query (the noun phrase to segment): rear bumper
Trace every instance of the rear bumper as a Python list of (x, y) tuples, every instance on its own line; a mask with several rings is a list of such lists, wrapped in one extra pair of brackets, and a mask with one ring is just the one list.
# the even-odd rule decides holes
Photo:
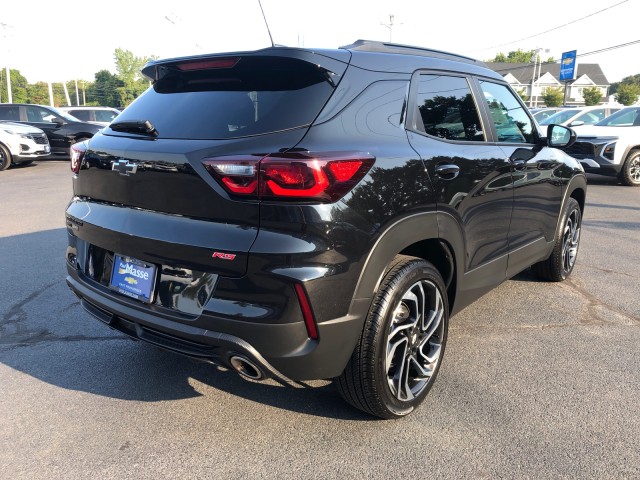
[[(264, 376), (283, 382), (332, 378), (341, 373), (354, 348), (353, 339), (358, 337), (369, 305), (367, 300), (354, 302), (351, 315), (318, 324), (319, 340), (310, 340), (304, 322), (280, 318), (259, 322), (255, 314), (255, 305), (248, 302), (233, 302), (235, 320), (229, 319), (229, 311), (220, 311), (230, 306), (213, 295), (199, 315), (191, 315), (144, 303), (118, 294), (89, 278), (72, 263), (67, 262), (68, 276), (66, 280), (69, 287), (80, 299), (84, 309), (110, 327), (138, 340), (144, 341), (174, 352), (231, 368), (230, 358), (235, 355), (243, 355), (260, 367)], [(297, 303), (295, 297), (289, 299), (290, 303)]]

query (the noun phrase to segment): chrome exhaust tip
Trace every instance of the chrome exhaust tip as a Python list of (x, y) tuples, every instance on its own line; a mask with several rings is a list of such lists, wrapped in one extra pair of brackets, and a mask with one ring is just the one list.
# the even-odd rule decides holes
[(239, 375), (248, 379), (255, 380), (261, 380), (265, 377), (261, 369), (247, 358), (243, 356), (239, 355), (234, 355), (230, 357), (230, 363), (233, 368)]

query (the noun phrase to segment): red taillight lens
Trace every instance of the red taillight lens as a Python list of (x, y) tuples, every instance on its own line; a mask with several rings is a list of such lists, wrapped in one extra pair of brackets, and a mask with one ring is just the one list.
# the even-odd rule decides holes
[(331, 203), (337, 201), (352, 189), (366, 174), (374, 164), (374, 157), (367, 153), (357, 152), (324, 152), (320, 153), (292, 152), (255, 156), (234, 156), (210, 158), (203, 161), (206, 168), (230, 194), (258, 199), (281, 200), (298, 200)]
[(84, 156), (86, 152), (88, 145), (88, 141), (84, 141), (82, 142), (76, 143), (71, 146), (71, 153), (70, 168), (74, 174), (78, 174), (82, 166)]

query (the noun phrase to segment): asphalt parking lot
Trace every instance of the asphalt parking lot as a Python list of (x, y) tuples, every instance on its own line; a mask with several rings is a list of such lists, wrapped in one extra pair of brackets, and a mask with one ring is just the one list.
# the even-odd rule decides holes
[(286, 388), (272, 382), (253, 383), (216, 368), (128, 340), (87, 315), (66, 286), (64, 209), (71, 194), (70, 172), (66, 161), (44, 161), (32, 166), (0, 172), (0, 468), (2, 478), (417, 478), (640, 478), (640, 246), (640, 189), (624, 187), (605, 177), (591, 177), (578, 262), (571, 279), (563, 284), (540, 283), (526, 271), (499, 287), (452, 319), (447, 350), (439, 377), (422, 408), (401, 421), (377, 421), (345, 405), (330, 382), (312, 382), (308, 388)]

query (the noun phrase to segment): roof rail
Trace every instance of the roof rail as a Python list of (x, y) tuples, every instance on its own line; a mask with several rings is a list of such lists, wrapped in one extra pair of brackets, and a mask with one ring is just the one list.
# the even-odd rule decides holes
[(368, 40), (359, 39), (352, 44), (338, 47), (344, 49), (370, 52), (389, 53), (425, 56), (433, 56), (443, 58), (454, 58), (459, 61), (464, 61), (467, 63), (482, 64), (482, 62), (473, 58), (461, 55), (443, 51), (408, 45)]

